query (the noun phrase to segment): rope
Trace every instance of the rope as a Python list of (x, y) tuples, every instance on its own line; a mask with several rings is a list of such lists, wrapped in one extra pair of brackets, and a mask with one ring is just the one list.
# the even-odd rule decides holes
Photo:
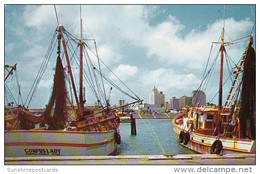
[[(226, 83), (232, 74), (232, 72), (226, 79), (222, 86), (223, 87)], [(219, 89), (217, 92), (211, 100), (210, 102), (212, 102), (217, 95), (218, 95), (219, 91)]]
[[(76, 48), (77, 49), (74, 49), (72, 43), (68, 41), (72, 41), (71, 40), (75, 43), (77, 44), (77, 42), (76, 41), (72, 35), (68, 32), (66, 32), (68, 31), (64, 32), (67, 37), (68, 37), (67, 42), (68, 49), (72, 55), (70, 58), (71, 65), (74, 61), (79, 67), (79, 61), (78, 63), (79, 56), (76, 54), (78, 47), (79, 49), (78, 44)], [(87, 83), (95, 96), (97, 99), (98, 101), (99, 99), (97, 93), (95, 90), (95, 88), (93, 84), (86, 74), (85, 68), (84, 70), (83, 68), (84, 73), (83, 74), (84, 78), (87, 82)], [(75, 51), (72, 51), (73, 50)]]
[[(207, 76), (208, 80), (213, 73), (213, 71), (212, 70), (219, 55), (219, 53), (214, 60), (214, 61), (211, 67), (208, 72), (205, 76), (205, 77), (202, 81), (202, 82), (198, 89), (202, 89), (203, 92), (207, 87), (209, 82), (209, 80), (205, 81), (207, 80), (205, 80), (204, 90), (202, 87), (204, 86), (202, 84), (205, 78), (206, 78)], [(233, 73), (233, 72), (230, 71), (230, 69), (228, 69), (229, 73), (229, 75), (223, 84), (222, 87), (227, 83), (228, 79), (231, 79), (231, 82), (232, 80), (232, 78), (231, 78)], [(225, 51), (226, 58), (227, 56), (233, 64), (237, 67), (238, 67), (238, 63), (237, 65)], [(248, 36), (244, 37), (243, 37), (239, 39), (237, 39), (233, 41), (231, 42), (235, 42), (234, 41), (237, 42), (245, 39), (246, 38), (250, 37)], [(219, 89), (217, 92), (210, 101), (211, 102), (213, 101), (218, 94), (219, 93)], [(228, 63), (227, 67), (229, 65), (231, 66), (228, 62), (227, 65)], [(227, 58), (226, 61), (228, 61)], [(206, 67), (207, 69), (207, 66)]]
[[(211, 66), (207, 73), (202, 80), (202, 83), (201, 81), (199, 88), (198, 86), (197, 92), (199, 90), (203, 91), (206, 90), (207, 87), (209, 82), (210, 76), (212, 75), (213, 71), (212, 71), (215, 65), (215, 63), (218, 57), (220, 52), (219, 51), (214, 60), (214, 61)], [(200, 96), (201, 95), (197, 96), (195, 103), (196, 103), (198, 99)], [(192, 100), (195, 95), (196, 95), (197, 91), (194, 96), (192, 96)]]
[[(27, 103), (27, 108), (29, 107), (30, 103), (32, 101), (32, 97), (33, 98), (37, 88), (44, 73), (46, 69), (48, 63), (50, 59), (52, 51), (53, 51), (55, 45), (54, 42), (55, 37), (56, 33), (57, 32), (54, 32), (53, 37), (52, 37), (50, 45), (45, 55), (45, 57), (36, 76), (36, 77), (30, 90), (26, 99), (25, 104)], [(27, 102), (28, 100), (28, 104)]]
[[(69, 91), (71, 99), (71, 103), (74, 103), (73, 99), (72, 86), (69, 76), (66, 76), (66, 80), (68, 81), (69, 87)], [(68, 95), (67, 98), (69, 98)]]
[(205, 69), (203, 73), (203, 77), (204, 77), (208, 66), (211, 55), (212, 50), (213, 46), (213, 44), (211, 44), (209, 55), (207, 61)]
[(16, 105), (18, 105), (16, 100), (15, 99), (15, 98), (8, 86), (5, 84), (5, 89), (7, 89), (7, 92), (6, 93), (12, 101), (14, 101)]
[(94, 37), (94, 36), (92, 32), (91, 31), (84, 22), (82, 19), (83, 26), (86, 27), (86, 28), (89, 32), (91, 35), (93, 39)]
[(229, 41), (234, 44), (241, 42), (244, 40), (249, 38), (251, 36), (250, 35), (237, 39)]
[(232, 39), (226, 31), (225, 32), (225, 33), (228, 37), (231, 41)]
[[(101, 89), (96, 77), (95, 70), (97, 69), (96, 66), (91, 59), (89, 55), (87, 50), (85, 50), (87, 57), (88, 58), (85, 58), (89, 69), (87, 70), (89, 70), (89, 74), (91, 78), (91, 80), (93, 84), (95, 91), (99, 91), (99, 93), (96, 93), (100, 95), (99, 98), (102, 99), (103, 99), (103, 103), (104, 103), (108, 104), (106, 98), (105, 89), (103, 92)], [(88, 47), (89, 46), (85, 44), (84, 46), (86, 46), (89, 50), (93, 51)], [(93, 78), (94, 80), (95, 78), (95, 83), (94, 82)], [(95, 87), (94, 83), (95, 84), (97, 85)]]
[[(88, 73), (86, 73), (85, 69), (83, 69), (84, 73), (84, 78), (92, 91), (99, 102), (102, 98), (104, 104), (105, 103), (108, 104), (103, 78), (121, 92), (126, 95), (136, 100), (140, 99), (139, 98), (129, 87), (127, 87), (125, 83), (121, 80), (113, 73), (111, 69), (108, 68), (100, 58), (98, 54), (97, 45), (95, 39), (90, 39), (94, 41), (95, 51), (95, 52), (87, 45), (84, 42), (84, 48), (88, 48), (92, 54), (96, 57), (98, 62), (98, 66), (96, 66), (89, 56), (87, 49), (84, 49), (84, 59), (85, 59), (87, 66), (86, 70), (87, 68)], [(76, 53), (76, 51), (78, 47), (73, 47), (72, 42), (77, 43), (78, 39), (73, 36), (72, 34), (65, 30), (64, 29), (64, 34), (67, 38), (68, 51), (72, 56), (70, 57), (70, 61), (73, 62), (74, 61), (78, 66), (78, 59), (77, 61), (78, 56)], [(118, 86), (105, 76), (101, 70), (101, 66), (100, 62), (121, 82), (130, 92), (134, 94), (135, 97), (126, 92), (121, 88)], [(100, 76), (100, 80), (99, 81), (96, 74), (97, 72)]]
[(162, 152), (163, 154), (167, 154), (166, 153), (162, 145), (162, 144), (158, 138), (153, 128), (152, 127), (152, 126), (149, 119), (145, 119), (149, 121), (147, 122), (151, 125), (148, 127), (148, 126), (145, 122), (143, 118), (140, 120), (142, 120), (148, 130), (150, 128), (152, 132), (152, 135), (156, 143)]
[(117, 85), (107, 77), (103, 74), (100, 74), (102, 73), (98, 71), (100, 70), (96, 69), (101, 76), (109, 83), (113, 86), (119, 91), (124, 94), (135, 100), (139, 100), (123, 90)]
[[(100, 73), (102, 74), (101, 70), (100, 61), (100, 60), (97, 49), (96, 41), (94, 41), (94, 42), (96, 53), (97, 57), (96, 55), (98, 61), (98, 65)], [(107, 93), (105, 91), (104, 82), (102, 76), (100, 76), (103, 89), (104, 93)], [(105, 100), (107, 101), (106, 94), (105, 96)], [(110, 95), (109, 93), (109, 97), (110, 99)], [(111, 90), (110, 91), (111, 93)], [(108, 103), (107, 104), (108, 106)]]
[[(98, 71), (100, 71), (92, 61), (93, 66), (94, 64), (95, 70), (97, 70), (102, 77), (108, 82), (122, 93), (136, 100), (140, 99), (126, 84), (119, 79), (120, 78), (116, 76), (110, 68), (109, 70), (109, 66), (108, 68), (101, 59), (98, 60), (115, 76), (129, 91), (135, 95), (135, 97), (134, 97), (128, 93), (123, 90), (121, 89), (123, 88), (121, 88), (114, 83), (107, 77), (101, 72)], [(90, 50), (93, 55), (97, 56), (90, 48), (86, 45), (89, 50)]]
[(107, 67), (101, 59), (100, 60), (103, 65), (105, 65), (106, 68), (119, 80), (131, 93), (138, 99), (140, 99), (127, 85), (114, 73), (111, 69)]
[[(227, 59), (227, 54), (226, 54), (226, 59), (225, 60), (226, 60), (226, 66), (227, 66), (227, 69), (229, 74), (232, 74), (233, 73), (233, 71), (231, 71), (232, 68), (230, 64), (230, 61), (228, 61), (229, 59)], [(231, 77), (229, 78), (232, 83), (233, 79), (232, 79), (232, 75), (228, 76)], [(231, 58), (230, 58), (231, 59)], [(230, 68), (231, 68), (231, 69)]]
[[(198, 88), (197, 89), (198, 92), (198, 90), (205, 91), (207, 88), (209, 81), (210, 77), (213, 73), (213, 71), (212, 71), (215, 65), (215, 63), (220, 53), (219, 49), (218, 52), (211, 66), (208, 71), (207, 71), (209, 63), (210, 60), (212, 56), (215, 52), (217, 47), (215, 46), (213, 50), (213, 44), (211, 44), (211, 46), (207, 61), (206, 66), (203, 73), (202, 80)], [(200, 92), (198, 96), (195, 95), (198, 93), (196, 92), (194, 96), (193, 95), (192, 98), (193, 100), (193, 97), (196, 96), (195, 104), (196, 102), (197, 104), (198, 99), (202, 97), (201, 96), (202, 92), (201, 94)], [(218, 42), (221, 38), (221, 34), (218, 39)], [(191, 104), (191, 103), (192, 100), (191, 101), (187, 104)]]
[[(88, 56), (84, 57), (87, 63), (87, 64), (89, 75), (91, 81), (90, 81), (93, 87), (93, 89), (97, 95), (98, 97), (98, 99), (103, 99), (104, 101), (103, 100), (104, 104), (106, 101), (104, 99), (104, 95), (102, 95), (102, 92), (97, 92), (100, 91), (96, 80), (94, 76), (94, 70), (93, 66), (94, 67), (89, 55), (87, 51), (85, 49), (85, 53), (87, 54), (84, 54)], [(95, 81), (93, 80), (95, 79)], [(95, 85), (96, 83), (96, 87)]]
[(100, 95), (103, 99), (105, 104), (106, 103), (108, 105), (106, 98), (105, 91), (102, 91), (101, 86), (100, 88), (100, 84), (97, 77), (95, 72), (96, 66), (95, 67), (89, 56), (87, 52), (87, 55), (89, 62), (91, 65), (92, 74), (94, 78), (96, 86), (97, 92), (98, 90)]
[[(131, 93), (137, 98), (134, 99), (138, 99), (136, 100), (141, 99), (126, 85), (111, 69), (100, 59), (99, 59), (102, 64), (117, 78)], [(97, 56), (88, 46), (86, 47), (91, 51), (93, 55)]]
[(18, 76), (18, 72), (17, 69), (15, 74), (16, 76), (16, 81), (18, 89), (18, 102), (19, 104), (19, 99), (21, 99), (21, 103), (23, 106), (23, 102), (21, 93), (21, 89)]
[[(254, 10), (253, 11), (252, 6), (250, 6), (250, 7), (252, 14), (253, 18), (256, 19), (255, 17)], [(252, 27), (251, 33), (249, 34), (252, 34), (256, 24), (256, 20), (255, 19), (254, 24)]]
[[(14, 101), (17, 106), (20, 104), (20, 100), (21, 100), (21, 104), (23, 104), (23, 102), (21, 94), (20, 85), (19, 81), (17, 68), (12, 70), (15, 74), (14, 77), (15, 75), (15, 80), (14, 82), (14, 78), (12, 75), (10, 79), (9, 77), (10, 80), (4, 82), (7, 82), (5, 83), (5, 87), (7, 90), (7, 94), (12, 101)], [(14, 88), (16, 85), (18, 90), (17, 101), (16, 100), (13, 93), (12, 94), (12, 90), (14, 90)], [(12, 89), (9, 88), (7, 84), (8, 81), (8, 83), (11, 82)], [(9, 74), (11, 72), (6, 68), (4, 69), (6, 69)]]
[[(77, 43), (74, 36), (72, 36), (69, 32), (65, 31), (67, 32), (64, 32), (67, 37), (68, 37), (67, 41), (68, 41), (69, 45), (68, 43), (68, 49), (72, 55), (70, 59), (70, 60), (72, 64), (74, 60), (77, 65), (78, 66), (79, 66), (79, 62), (78, 61), (79, 57), (76, 53), (76, 52), (78, 48), (78, 45), (74, 51), (71, 51), (71, 47), (73, 50), (73, 47), (71, 43), (72, 42), (69, 42), (71, 39), (74, 43), (78, 44)], [(90, 77), (85, 74), (87, 74), (85, 70), (86, 69), (83, 69), (84, 73), (83, 74), (84, 78), (92, 91), (98, 101), (101, 99), (99, 98), (96, 89), (95, 91), (95, 86), (92, 78), (88, 78)], [(90, 68), (88, 67), (89, 72), (91, 75), (90, 71)], [(87, 61), (85, 57), (86, 63)], [(88, 66), (88, 63), (87, 64)]]

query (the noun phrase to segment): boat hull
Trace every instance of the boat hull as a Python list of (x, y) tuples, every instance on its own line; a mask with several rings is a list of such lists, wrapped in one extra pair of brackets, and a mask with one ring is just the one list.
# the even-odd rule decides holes
[[(256, 149), (256, 147), (255, 140), (231, 138), (219, 138), (215, 136), (206, 135), (190, 131), (189, 132), (190, 138), (187, 144), (185, 146), (183, 143), (179, 143), (183, 146), (188, 148), (189, 149), (198, 153), (206, 154), (210, 154), (213, 143), (218, 139), (222, 142), (223, 147), (221, 151), (221, 154), (230, 154), (245, 153), (249, 153), (254, 154)], [(182, 131), (181, 125), (177, 124), (176, 121), (176, 117), (173, 121), (173, 125), (174, 125), (173, 131), (179, 136), (181, 131)]]
[(117, 148), (115, 138), (115, 131), (90, 132), (84, 131), (65, 131), (43, 130), (11, 130), (5, 132), (5, 157), (17, 157), (56, 156), (98, 156), (109, 155), (116, 152)]

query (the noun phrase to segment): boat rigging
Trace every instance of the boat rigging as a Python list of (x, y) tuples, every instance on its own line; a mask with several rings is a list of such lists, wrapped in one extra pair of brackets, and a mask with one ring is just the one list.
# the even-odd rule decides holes
[[(251, 32), (249, 36), (234, 40), (229, 42), (225, 41), (225, 22), (223, 22), (223, 26), (221, 34), (220, 41), (212, 43), (205, 71), (204, 71), (202, 81), (197, 91), (204, 91), (209, 83), (209, 78), (212, 74), (214, 68), (218, 57), (220, 56), (219, 83), (219, 87), (217, 93), (209, 103), (218, 95), (219, 96), (217, 108), (215, 105), (201, 106), (199, 105), (190, 107), (186, 107), (184, 113), (177, 116), (173, 119), (174, 131), (179, 135), (180, 143), (194, 151), (201, 153), (212, 153), (216, 154), (233, 153), (255, 153), (255, 72), (255, 51), (253, 47), (253, 37)], [(245, 50), (236, 64), (227, 53), (226, 48), (227, 45), (238, 43), (245, 39), (246, 37), (248, 40)], [(209, 66), (209, 61), (211, 57), (212, 53), (213, 44), (220, 44), (220, 48), (211, 66)], [(228, 95), (224, 105), (223, 104), (223, 87), (228, 84), (227, 81), (231, 78), (231, 82)], [(224, 72), (224, 60), (226, 60), (227, 68), (229, 72), (227, 79), (223, 82)], [(195, 94), (197, 103), (199, 101), (200, 95)], [(234, 67), (229, 68), (233, 63)]]
[[(116, 144), (121, 144), (121, 137), (119, 132), (120, 116), (115, 112), (118, 108), (136, 104), (142, 101), (138, 96), (123, 83), (123, 84), (129, 91), (124, 90), (107, 77), (103, 70), (101, 72), (101, 62), (110, 71), (112, 72), (101, 60), (98, 53), (95, 39), (83, 39), (83, 31), (81, 15), (80, 16), (80, 37), (78, 38), (69, 33), (59, 22), (56, 7), (54, 6), (58, 25), (55, 30), (46, 54), (27, 97), (25, 103), (27, 107), (16, 108), (10, 112), (6, 108), (5, 117), (5, 156), (28, 156), (22, 149), (30, 147), (35, 148), (35, 146), (45, 146), (52, 149), (54, 145), (61, 147), (59, 155), (65, 156), (100, 155), (107, 155), (116, 153)], [(28, 109), (43, 75), (52, 57), (56, 57), (56, 62), (52, 89), (49, 101), (44, 109), (37, 110)], [(135, 100), (127, 104), (119, 106), (110, 106), (110, 102), (105, 90), (105, 84), (103, 79), (119, 91)], [(92, 91), (96, 99), (97, 104), (95, 106), (85, 105), (86, 104), (84, 83), (89, 84), (88, 91)], [(85, 41), (94, 41), (94, 52)], [(56, 56), (52, 54), (57, 47), (57, 52)], [(75, 69), (74, 66), (79, 66), (79, 69)], [(17, 140), (16, 136), (20, 136)], [(29, 141), (26, 137), (30, 137)], [(110, 93), (112, 88), (110, 86)], [(79, 83), (78, 87), (76, 82)]]

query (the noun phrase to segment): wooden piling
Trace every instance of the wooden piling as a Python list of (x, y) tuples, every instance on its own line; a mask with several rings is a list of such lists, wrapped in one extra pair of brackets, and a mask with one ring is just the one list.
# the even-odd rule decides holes
[(133, 114), (130, 114), (131, 126), (131, 135), (137, 135), (136, 126), (136, 122), (134, 117), (133, 119)]

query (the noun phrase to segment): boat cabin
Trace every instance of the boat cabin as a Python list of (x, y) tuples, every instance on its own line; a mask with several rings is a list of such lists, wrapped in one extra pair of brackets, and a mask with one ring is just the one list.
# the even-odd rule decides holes
[[(183, 118), (183, 129), (187, 131), (193, 131), (197, 133), (208, 135), (213, 135), (214, 132), (216, 128), (219, 118), (218, 109), (214, 107), (196, 107), (192, 108), (187, 108), (184, 113), (185, 115)], [(231, 108), (222, 110), (221, 116), (222, 130), (225, 130), (229, 124), (232, 119), (232, 112), (231, 114), (230, 109)]]
[(217, 118), (218, 112), (219, 111), (215, 108), (201, 107), (194, 107), (196, 108), (191, 108), (187, 110), (186, 109), (185, 116), (183, 119), (183, 123), (184, 129), (194, 131), (198, 133), (209, 135), (212, 135), (214, 131), (215, 126), (215, 122)]

